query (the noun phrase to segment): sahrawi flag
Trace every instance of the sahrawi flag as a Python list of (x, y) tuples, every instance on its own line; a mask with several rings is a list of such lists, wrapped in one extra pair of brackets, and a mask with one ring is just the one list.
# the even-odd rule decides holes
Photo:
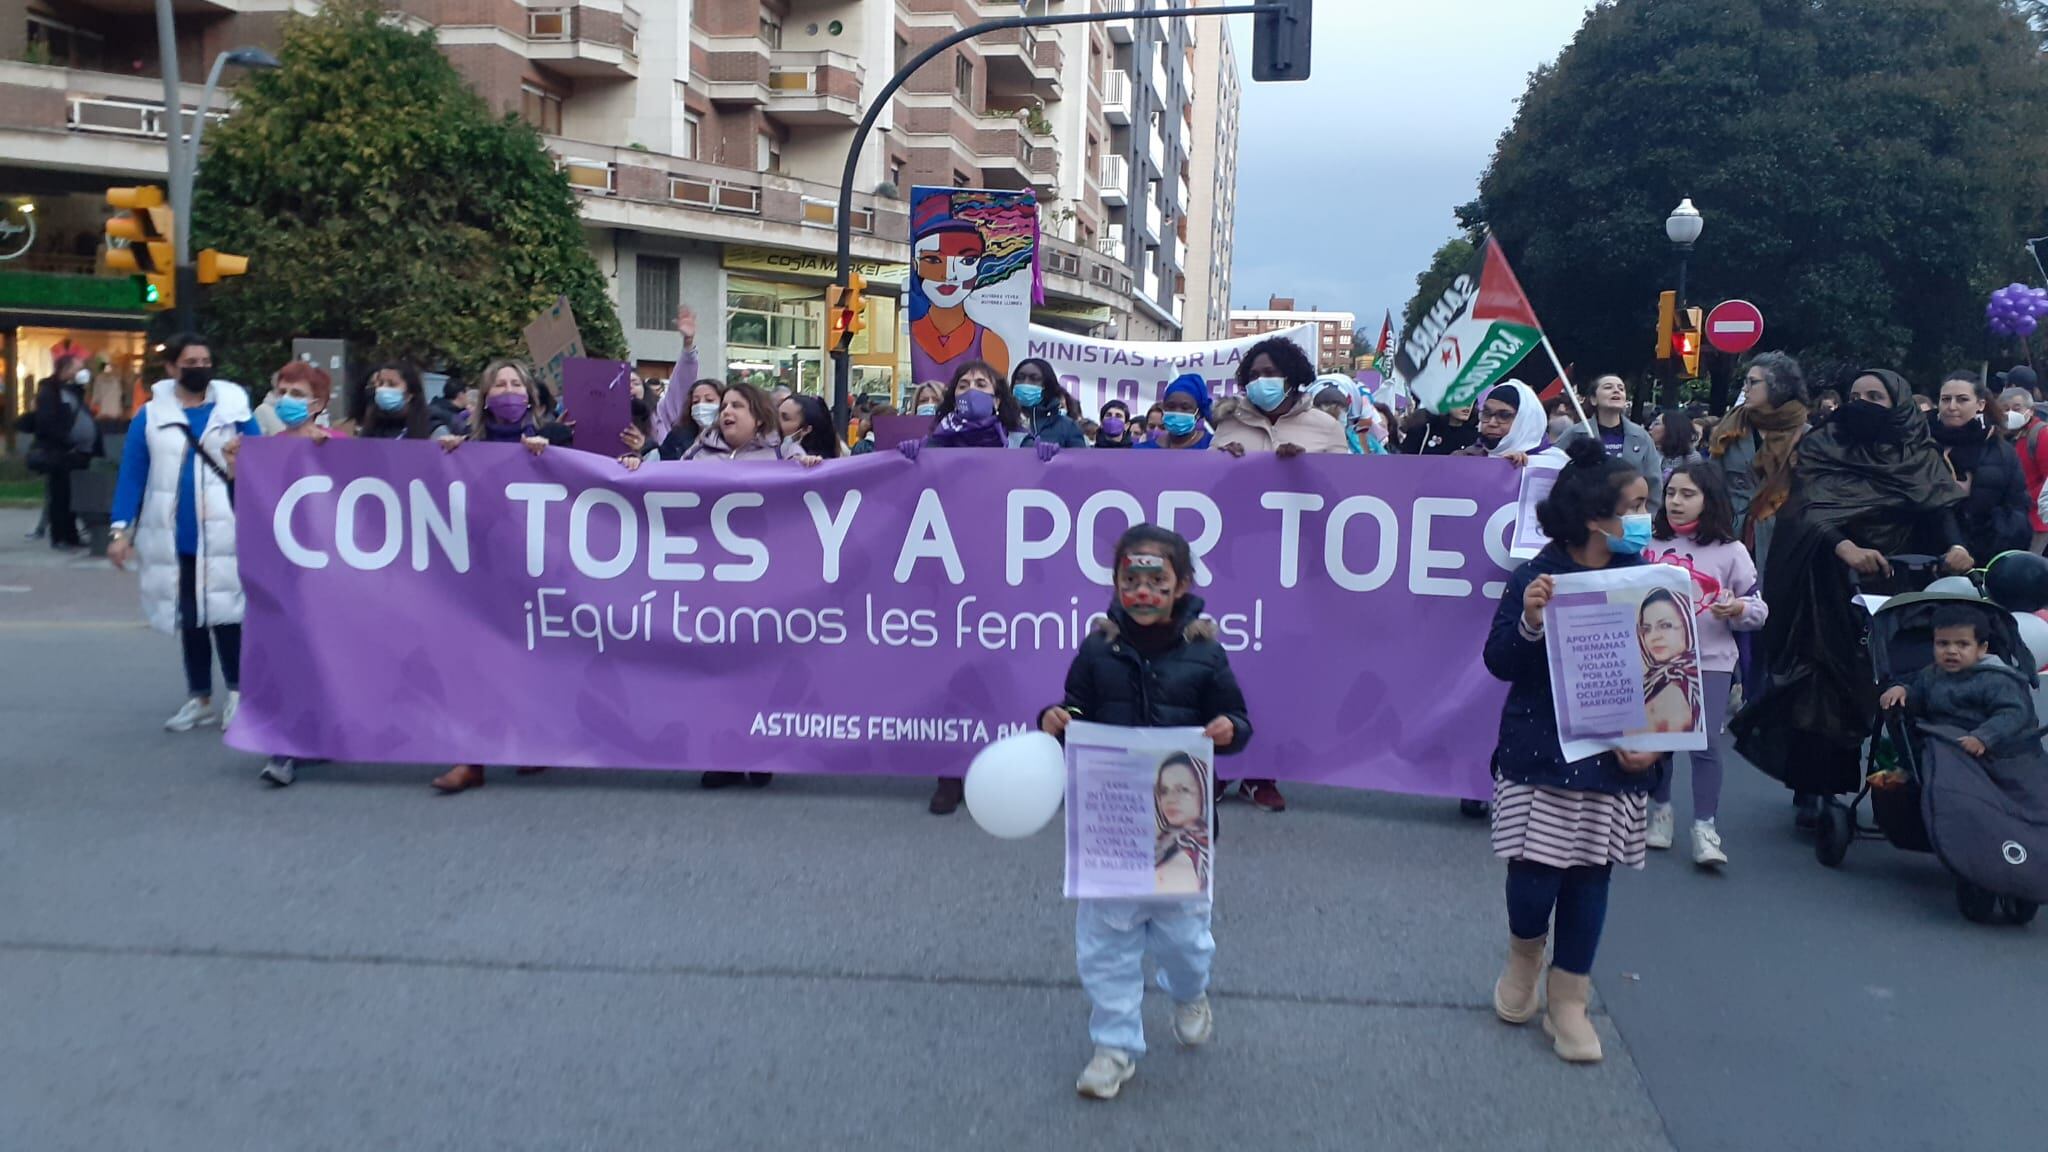
[(1540, 325), (1504, 255), (1490, 236), (1484, 240), (1470, 267), (1458, 276), (1402, 340), (1396, 359), (1398, 370), (1419, 405), (1437, 412), (1470, 406), (1495, 385), (1506, 379), (1542, 339)]

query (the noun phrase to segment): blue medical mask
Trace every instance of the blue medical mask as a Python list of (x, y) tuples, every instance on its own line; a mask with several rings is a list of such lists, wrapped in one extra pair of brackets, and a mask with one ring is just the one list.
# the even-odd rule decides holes
[(1185, 437), (1191, 435), (1198, 426), (1198, 416), (1192, 413), (1170, 411), (1163, 414), (1163, 425), (1167, 433), (1174, 437)]
[(305, 423), (312, 415), (309, 402), (302, 398), (288, 395), (279, 397), (274, 404), (274, 412), (286, 427), (295, 428)]
[(916, 406), (915, 415), (922, 417), (932, 417), (937, 415), (938, 406), (935, 404), (927, 403)]
[(1622, 535), (1618, 537), (1601, 531), (1607, 537), (1610, 552), (1621, 555), (1640, 555), (1652, 538), (1652, 516), (1648, 513), (1637, 513), (1620, 516), (1623, 529)]
[(1031, 384), (1020, 384), (1015, 386), (1013, 390), (1016, 401), (1023, 407), (1029, 409), (1035, 409), (1042, 401), (1044, 394), (1042, 386)]
[(406, 406), (407, 392), (405, 388), (384, 386), (374, 389), (374, 400), (379, 409), (388, 413), (398, 412)]
[(1263, 412), (1271, 412), (1283, 403), (1288, 393), (1288, 384), (1284, 378), (1274, 377), (1259, 377), (1249, 383), (1246, 390), (1248, 397), (1253, 405)]

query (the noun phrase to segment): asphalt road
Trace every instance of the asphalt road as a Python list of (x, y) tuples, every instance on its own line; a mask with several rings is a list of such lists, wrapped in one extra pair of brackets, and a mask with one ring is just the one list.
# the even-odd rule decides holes
[(1014, 845), (924, 813), (925, 782), (781, 777), (770, 791), (700, 792), (692, 775), (552, 772), (445, 799), (426, 789), (436, 766), (311, 768), (287, 791), (258, 783), (255, 758), (159, 726), (181, 697), (175, 643), (135, 624), (132, 579), (23, 545), (30, 514), (0, 511), (0, 1150), (855, 1148), (1806, 1149), (2033, 1148), (2048, 1142), (2048, 1107), (2038, 1086), (2048, 928), (1991, 930), (1962, 923), (1938, 864), (1860, 843), (1841, 874), (1819, 868), (1772, 785), (1738, 769), (1721, 820), (1734, 865), (1711, 877), (1672, 857), (1619, 877), (1596, 980), (1607, 1063), (1569, 1068), (1550, 1055), (1539, 1030), (1502, 1027), (1488, 1005), (1504, 942), (1500, 871), (1482, 829), (1442, 802), (1302, 787), (1282, 816), (1228, 807), (1218, 861), (1216, 1043), (1196, 1053), (1173, 1050), (1162, 1001), (1147, 1005), (1153, 1049), (1118, 1102), (1080, 1102), (1070, 1086), (1089, 1051), (1055, 833)]

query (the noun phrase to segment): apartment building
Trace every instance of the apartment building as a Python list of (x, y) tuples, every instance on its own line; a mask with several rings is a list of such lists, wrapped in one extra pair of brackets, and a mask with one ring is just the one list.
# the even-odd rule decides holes
[[(491, 105), (534, 122), (580, 192), (587, 239), (611, 285), (634, 360), (659, 371), (675, 358), (677, 305), (697, 311), (705, 371), (811, 391), (828, 389), (822, 292), (834, 273), (832, 249), (844, 155), (861, 116), (898, 65), (952, 31), (1019, 8), (989, 0), (392, 0), (394, 18), (435, 32), (446, 55)], [(1200, 37), (1214, 37), (1228, 53), (1224, 22), (1131, 20), (977, 37), (931, 60), (883, 110), (854, 175), (853, 251), (874, 307), (852, 353), (858, 391), (902, 394), (909, 356), (898, 304), (906, 282), (907, 194), (913, 184), (1036, 189), (1042, 198), (1045, 299), (1037, 323), (1130, 339), (1178, 339), (1190, 280), (1214, 281), (1190, 265), (1191, 174), (1235, 159), (1195, 130)], [(18, 411), (59, 348), (98, 354), (139, 373), (143, 319), (119, 278), (106, 276), (99, 246), (107, 184), (164, 177), (164, 101), (149, 7), (122, 0), (0, 0), (0, 315), (10, 390), (0, 414)], [(288, 13), (316, 11), (318, 0), (178, 0), (183, 104), (196, 109), (207, 65), (222, 51), (246, 45), (277, 48)], [(1161, 0), (1052, 0), (1048, 9), (1138, 10)], [(231, 91), (208, 114), (231, 115)]]
[(1230, 334), (1233, 339), (1291, 328), (1308, 322), (1317, 325), (1318, 371), (1350, 374), (1356, 317), (1354, 313), (1321, 311), (1312, 305), (1307, 308), (1297, 308), (1294, 298), (1271, 296), (1265, 309), (1235, 309), (1229, 313)]
[(1187, 339), (1218, 339), (1228, 334), (1235, 224), (1238, 123), (1242, 77), (1226, 24), (1197, 24), (1194, 70), (1189, 86), (1193, 104), (1192, 195), (1187, 215), (1194, 225), (1189, 231), (1186, 305), (1182, 313), (1183, 331)]

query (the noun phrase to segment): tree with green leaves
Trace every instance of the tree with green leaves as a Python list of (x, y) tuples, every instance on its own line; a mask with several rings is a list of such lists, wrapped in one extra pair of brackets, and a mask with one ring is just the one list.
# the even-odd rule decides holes
[(496, 116), (441, 54), (430, 32), (411, 32), (387, 22), (375, 0), (339, 0), (286, 23), (280, 69), (251, 74), (238, 88), (235, 114), (210, 132), (194, 198), (194, 245), (249, 255), (250, 274), (220, 284), (202, 313), (215, 348), (239, 379), (259, 380), (287, 358), (294, 336), (342, 337), (367, 358), (401, 358), (470, 373), (497, 355), (523, 355), (522, 329), (546, 306), (567, 295), (591, 356), (623, 356), (626, 344), (605, 284), (583, 236), (576, 195), (533, 128), (515, 116)]
[(2048, 99), (2038, 38), (2013, 0), (1618, 0), (1595, 8), (1559, 59), (1535, 72), (1481, 184), (1480, 215), (1508, 256), (1563, 357), (1592, 369), (1630, 372), (1650, 361), (1657, 293), (1675, 286), (1678, 259), (1664, 237), (1663, 218), (1685, 196), (1706, 216), (1706, 230), (1691, 259), (1690, 303), (1749, 298), (1766, 314), (1766, 345), (1789, 348), (1822, 362), (1895, 366), (1922, 380), (1990, 354), (1981, 314), (1986, 291), (2032, 272), (2020, 241), (2048, 224)]
[(1416, 277), (1417, 290), (1404, 309), (1401, 326), (1404, 332), (1412, 328), (1429, 308), (1437, 302), (1456, 277), (1468, 268), (1484, 233), (1479, 204), (1476, 200), (1458, 206), (1452, 211), (1461, 231), (1441, 246), (1434, 255), (1428, 268)]

